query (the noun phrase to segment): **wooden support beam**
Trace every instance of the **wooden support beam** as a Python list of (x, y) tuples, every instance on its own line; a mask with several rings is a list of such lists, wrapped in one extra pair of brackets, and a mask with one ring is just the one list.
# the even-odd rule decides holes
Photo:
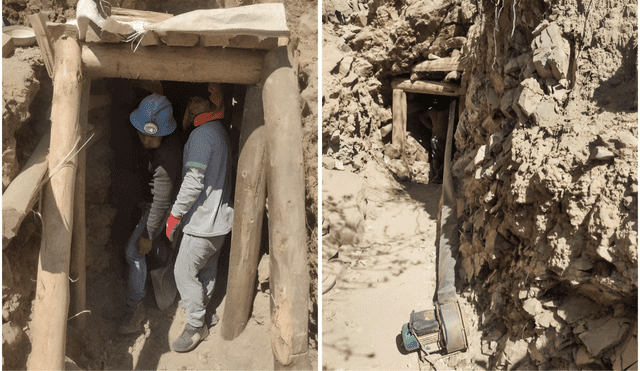
[[(61, 23), (47, 22), (47, 27), (52, 37), (54, 46), (60, 37), (64, 36), (68, 36), (78, 40), (79, 38), (78, 28), (75, 24)], [(99, 35), (98, 37), (91, 27), (88, 27), (85, 39), (85, 42), (92, 43), (100, 43), (102, 42)]]
[(15, 47), (12, 37), (8, 35), (4, 34), (2, 34), (3, 39), (2, 52), (2, 57), (5, 58), (10, 55), (13, 51)]
[(129, 45), (120, 46), (97, 44), (84, 44), (82, 50), (82, 58), (85, 74), (93, 78), (121, 78), (151, 80), (162, 80), (196, 82), (212, 82), (253, 85), (259, 82), (261, 74), (264, 52), (235, 49), (188, 47), (178, 49), (169, 47), (140, 48), (134, 53)]
[(2, 196), (3, 249), (7, 246), (11, 239), (16, 236), (22, 222), (26, 216), (32, 209), (40, 194), (41, 183), (48, 169), (47, 156), (49, 150), (50, 140), (49, 134), (45, 134), (41, 139), (33, 153), (19, 174), (11, 183)]
[[(192, 47), (198, 45), (200, 37), (198, 34), (179, 32), (165, 31), (159, 32), (155, 33), (166, 46), (171, 46)], [(153, 33), (155, 32), (151, 31), (147, 33)]]
[(251, 310), (255, 291), (257, 270), (261, 239), (262, 225), (266, 194), (266, 129), (264, 123), (264, 114), (262, 102), (262, 88), (253, 86), (247, 89), (239, 143), (240, 149), (237, 170), (237, 176), (234, 207), (234, 217), (229, 264), (229, 274), (225, 302), (224, 314), (222, 318), (221, 337), (226, 340), (232, 340), (241, 334), (251, 316)]
[(274, 37), (269, 37), (261, 39), (259, 37), (251, 35), (239, 35), (235, 36), (225, 35), (202, 35), (201, 38), (202, 42), (202, 46), (209, 47), (225, 47), (247, 49), (252, 49), (269, 50), (278, 46), (280, 38)]
[(225, 47), (229, 45), (229, 36), (225, 35), (202, 35), (201, 40), (202, 38), (202, 46), (207, 47)]
[(164, 13), (131, 9), (119, 7), (111, 7), (111, 18), (122, 22), (141, 21), (145, 21), (151, 23), (155, 23), (163, 21), (173, 17), (173, 15), (168, 13)]
[(79, 36), (78, 35), (78, 29), (76, 25), (71, 24), (61, 23), (47, 22), (47, 27), (55, 43), (58, 39), (64, 35), (71, 37), (77, 40)]
[(420, 80), (413, 82), (410, 80), (394, 79), (392, 82), (392, 89), (401, 89), (406, 92), (415, 93), (439, 95), (454, 96), (465, 95), (467, 92), (458, 85), (450, 83), (432, 81)]
[(412, 72), (422, 72), (445, 71), (447, 72), (452, 71), (461, 71), (465, 69), (465, 65), (459, 61), (459, 57), (447, 57), (434, 60), (427, 60), (419, 63), (412, 67)]
[(146, 32), (141, 40), (139, 46), (144, 46), (142, 47), (149, 46), (153, 46), (160, 45), (161, 43), (157, 35), (153, 32)]
[(41, 13), (29, 15), (29, 20), (33, 29), (39, 46), (43, 57), (48, 74), (52, 79), (55, 75), (55, 57), (54, 42), (51, 34), (47, 26), (48, 17)]
[[(72, 235), (71, 248), (70, 276), (74, 281), (71, 285), (71, 301), (69, 313), (70, 318), (76, 315), (86, 309), (86, 225), (85, 202), (86, 146), (78, 155), (78, 165), (76, 177), (74, 200), (74, 219)], [(87, 138), (88, 115), (90, 103), (89, 103), (91, 80), (86, 79), (82, 86), (79, 120), (79, 133), (81, 140), (81, 144), (85, 142)], [(70, 321), (81, 333), (85, 329), (87, 315), (81, 314)]]
[(406, 93), (400, 89), (393, 89), (392, 106), (392, 123), (393, 127), (392, 134), (392, 144), (397, 145), (401, 154), (401, 158), (404, 158), (405, 148), (406, 129), (407, 111)]
[(27, 366), (28, 370), (62, 370), (65, 366), (65, 355), (67, 324), (69, 301), (69, 265), (73, 223), (75, 178), (77, 162), (77, 156), (71, 157), (67, 163), (54, 173), (54, 169), (62, 163), (69, 153), (76, 149), (79, 139), (79, 108), (81, 99), (82, 67), (80, 55), (80, 48), (76, 40), (63, 36), (56, 44), (56, 61), (51, 118), (51, 148), (48, 161), (51, 178), (44, 187), (43, 225), (44, 231), (42, 238), (38, 265), (37, 284), (31, 326), (33, 337), (32, 347)]
[(276, 368), (278, 363), (283, 366), (291, 365), (296, 360), (308, 357), (308, 326), (309, 276), (307, 262), (307, 249), (305, 223), (305, 193), (303, 163), (300, 96), (297, 79), (293, 71), (287, 48), (283, 46), (272, 49), (265, 57), (263, 79), (264, 83), (262, 96), (267, 137), (267, 186), (269, 209), (271, 312), (271, 340)]

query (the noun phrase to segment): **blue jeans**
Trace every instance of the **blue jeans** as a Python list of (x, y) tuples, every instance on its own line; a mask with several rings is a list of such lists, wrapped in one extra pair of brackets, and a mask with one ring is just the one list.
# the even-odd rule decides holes
[(217, 271), (218, 260), (226, 235), (213, 237), (198, 237), (184, 233), (175, 263), (174, 273), (177, 287), (181, 297), (181, 305), (185, 308), (188, 322), (191, 326), (198, 328), (203, 326), (207, 306), (213, 294)]
[(126, 249), (126, 258), (129, 265), (129, 277), (128, 290), (127, 305), (133, 306), (138, 302), (142, 300), (146, 294), (145, 285), (146, 285), (147, 267), (145, 256), (138, 253), (138, 241), (144, 230), (146, 228), (149, 211), (143, 212), (143, 214), (134, 231), (128, 241)]

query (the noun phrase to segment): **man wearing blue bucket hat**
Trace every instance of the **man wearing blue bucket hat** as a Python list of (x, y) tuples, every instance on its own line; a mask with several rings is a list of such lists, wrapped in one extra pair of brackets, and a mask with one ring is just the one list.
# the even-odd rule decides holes
[[(165, 96), (159, 95), (154, 93), (144, 98), (137, 109), (130, 114), (130, 121), (137, 131), (140, 141), (149, 154), (150, 161), (148, 169), (152, 178), (147, 199), (152, 201), (146, 209), (128, 241), (126, 249), (126, 257), (129, 267), (128, 295), (124, 315), (118, 328), (118, 332), (122, 334), (129, 334), (137, 332), (143, 329), (141, 325), (146, 315), (142, 300), (146, 294), (145, 289), (147, 273), (147, 266), (146, 255), (153, 249), (160, 250), (169, 243), (163, 243), (163, 228), (169, 213), (169, 208), (174, 199), (179, 187), (182, 159), (182, 144), (175, 130), (177, 125), (173, 115), (172, 105)], [(168, 251), (158, 251), (156, 255), (168, 255)]]
[[(205, 319), (206, 309), (212, 295), (216, 278), (218, 258), (227, 234), (231, 231), (233, 220), (233, 210), (231, 194), (231, 168), (232, 164), (229, 140), (226, 130), (219, 119), (224, 118), (224, 107), (221, 88), (219, 84), (210, 84), (209, 90), (211, 94), (210, 101), (200, 97), (191, 98), (183, 122), (183, 128), (195, 126), (184, 148), (183, 161), (183, 178), (181, 187), (166, 225), (167, 236), (171, 239), (181, 224), (183, 235), (174, 270), (177, 287), (181, 297), (181, 303), (187, 313), (187, 324), (182, 334), (172, 345), (173, 350), (179, 352), (191, 351), (210, 333)], [(214, 312), (211, 321), (212, 326), (218, 322)]]

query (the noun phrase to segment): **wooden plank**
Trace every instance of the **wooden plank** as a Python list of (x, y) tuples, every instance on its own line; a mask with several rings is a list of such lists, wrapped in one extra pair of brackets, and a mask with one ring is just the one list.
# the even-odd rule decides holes
[(134, 53), (129, 45), (120, 45), (84, 44), (82, 50), (82, 58), (84, 65), (84, 72), (92, 78), (121, 78), (151, 80), (164, 80), (194, 82), (213, 82), (252, 85), (256, 84), (260, 79), (264, 52), (255, 50), (251, 51), (238, 49), (228, 49), (195, 47), (191, 48), (174, 48), (168, 47), (140, 48)]
[(401, 89), (406, 92), (415, 93), (439, 95), (454, 96), (465, 95), (466, 91), (456, 84), (434, 81), (418, 80), (414, 82), (410, 80), (396, 79), (392, 81), (392, 89)]
[(445, 71), (447, 72), (452, 71), (461, 71), (465, 69), (465, 65), (459, 61), (459, 57), (447, 57), (434, 60), (427, 60), (419, 63), (413, 66), (412, 69), (413, 72), (422, 72)]
[(202, 41), (202, 45), (205, 47), (225, 47), (229, 45), (229, 36), (225, 35), (202, 35), (201, 39)]
[(203, 47), (225, 47), (247, 49), (252, 49), (269, 50), (277, 47), (280, 38), (274, 37), (261, 38), (251, 35), (239, 35), (235, 36), (223, 35), (202, 35), (201, 38)]
[(257, 48), (260, 43), (260, 38), (256, 36), (252, 35), (237, 35), (231, 37), (229, 41), (229, 47), (240, 48), (253, 49)]
[(238, 35), (230, 38), (228, 46), (234, 48), (256, 49), (269, 50), (274, 48), (278, 46), (278, 37), (269, 37), (261, 39), (259, 37), (250, 35)]
[(307, 250), (305, 220), (305, 194), (303, 164), (300, 95), (297, 78), (293, 71), (286, 46), (273, 48), (265, 57), (263, 79), (264, 83), (262, 96), (267, 137), (267, 188), (269, 204), (269, 215), (271, 310), (271, 341), (276, 370), (279, 364), (284, 366), (291, 365), (295, 361), (308, 357), (309, 276), (307, 264)]
[(284, 46), (288, 45), (289, 41), (290, 41), (289, 37), (279, 37), (278, 40), (277, 46)]
[[(155, 33), (155, 32), (150, 31), (145, 33), (141, 41), (140, 42), (139, 46), (153, 46), (160, 45), (160, 41), (158, 37)], [(138, 43), (138, 40), (134, 42)]]
[(13, 52), (15, 46), (12, 37), (8, 35), (4, 34), (3, 35), (2, 57), (5, 58)]
[[(61, 23), (47, 22), (47, 27), (52, 36), (53, 41), (54, 45), (60, 37), (64, 36), (68, 36), (73, 38), (77, 40), (79, 39), (78, 27), (74, 24)], [(88, 27), (85, 38), (85, 42), (92, 43), (101, 43), (102, 41), (99, 36), (95, 33), (91, 27)]]
[(48, 18), (42, 13), (29, 15), (29, 20), (33, 29), (39, 46), (50, 78), (54, 79), (55, 67), (55, 51), (53, 45), (54, 42), (47, 26), (46, 26)]
[[(69, 314), (70, 318), (76, 315), (86, 309), (86, 225), (85, 202), (85, 183), (86, 161), (86, 150), (81, 150), (78, 155), (78, 165), (75, 184), (74, 197), (74, 220), (72, 234), (70, 264), (70, 277), (74, 280), (71, 284), (71, 300)], [(87, 131), (91, 80), (86, 79), (82, 86), (82, 92), (80, 105), (79, 132), (82, 144), (87, 140), (86, 131)], [(79, 331), (84, 331), (86, 324), (87, 314), (80, 314), (72, 319), (69, 323), (76, 327)]]
[(162, 42), (168, 46), (192, 47), (197, 45), (199, 41), (199, 35), (195, 34), (180, 32), (176, 32), (169, 31), (165, 32), (156, 32), (156, 34)]
[(111, 7), (111, 18), (116, 20), (125, 22), (136, 21), (145, 21), (151, 23), (161, 22), (174, 16), (172, 14), (149, 11), (130, 9), (118, 7)]
[(270, 50), (278, 46), (279, 46), (279, 38), (273, 37), (270, 37), (262, 39), (257, 47), (257, 49)]
[(405, 150), (406, 127), (407, 113), (406, 93), (401, 89), (393, 89), (392, 106), (392, 123), (393, 127), (392, 132), (392, 143), (398, 146), (402, 159), (404, 158)]
[(32, 209), (39, 196), (41, 187), (41, 183), (48, 169), (47, 157), (50, 139), (49, 134), (45, 134), (41, 139), (33, 153), (18, 176), (13, 180), (2, 196), (3, 249), (7, 246), (9, 241), (16, 236), (23, 220)]
[(70, 24), (62, 23), (47, 22), (46, 24), (53, 39), (55, 43), (61, 36), (66, 35), (71, 37), (77, 40), (78, 38), (78, 28), (74, 25)]
[(75, 181), (77, 161), (76, 156), (70, 158), (68, 163), (54, 173), (53, 171), (75, 147), (79, 139), (79, 107), (81, 99), (82, 67), (80, 48), (77, 41), (68, 37), (63, 37), (56, 43), (56, 73), (53, 93), (51, 117), (51, 148), (48, 161), (51, 178), (44, 187), (43, 224), (44, 231), (42, 238), (38, 267), (36, 293), (33, 305), (33, 318), (30, 326), (33, 337), (31, 353), (27, 366), (29, 370), (44, 369), (62, 370), (65, 366), (65, 356), (67, 323), (69, 303), (69, 265), (73, 223)]
[(229, 265), (226, 302), (222, 319), (221, 335), (224, 340), (233, 340), (242, 333), (250, 318), (255, 289), (258, 262), (262, 231), (262, 224), (265, 205), (266, 191), (266, 132), (262, 102), (262, 88), (253, 86), (247, 88), (240, 138), (240, 150), (239, 154), (234, 207), (234, 216)]

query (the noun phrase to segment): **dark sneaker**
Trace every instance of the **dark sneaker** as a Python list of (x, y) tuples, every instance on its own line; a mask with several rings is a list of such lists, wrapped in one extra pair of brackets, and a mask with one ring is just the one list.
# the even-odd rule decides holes
[(205, 316), (205, 322), (208, 327), (212, 327), (216, 325), (219, 321), (219, 318), (215, 312), (213, 313), (207, 313)]
[(139, 301), (134, 307), (126, 306), (125, 312), (122, 318), (122, 322), (118, 328), (118, 332), (123, 335), (133, 334), (142, 330), (143, 329), (142, 324), (146, 316), (146, 312), (142, 301)]
[(209, 335), (209, 330), (206, 324), (199, 328), (195, 328), (189, 324), (187, 324), (182, 334), (172, 345), (173, 350), (177, 352), (188, 352), (192, 350), (204, 339)]

